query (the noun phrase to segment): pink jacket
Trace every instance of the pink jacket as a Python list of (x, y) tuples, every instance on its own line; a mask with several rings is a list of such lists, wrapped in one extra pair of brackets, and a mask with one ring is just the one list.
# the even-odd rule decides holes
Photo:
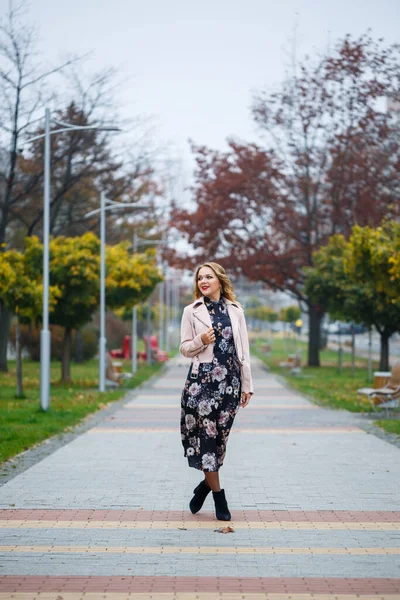
[[(193, 303), (185, 307), (182, 318), (181, 327), (181, 336), (180, 351), (183, 356), (191, 358), (193, 363), (192, 374), (195, 376), (198, 371), (200, 363), (212, 362), (213, 358), (213, 354), (214, 344), (204, 345), (201, 339), (201, 334), (207, 331), (208, 328), (212, 327), (211, 319), (207, 308), (204, 302), (204, 297), (201, 297)], [(224, 299), (227, 305), (228, 313), (231, 321), (236, 352), (241, 365), (242, 392), (253, 393), (253, 387), (250, 364), (250, 356), (248, 336), (244, 313), (242, 308), (237, 303)]]

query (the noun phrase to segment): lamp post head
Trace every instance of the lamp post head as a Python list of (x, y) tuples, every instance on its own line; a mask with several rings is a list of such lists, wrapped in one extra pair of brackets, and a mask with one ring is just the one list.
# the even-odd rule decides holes
[[(126, 208), (133, 209), (148, 209), (152, 207), (145, 205), (140, 205), (132, 203), (127, 203), (107, 201), (110, 203), (105, 206), (104, 211), (112, 211), (115, 209), (122, 209)], [(83, 218), (87, 218), (94, 215), (99, 214), (103, 211), (99, 208), (85, 214)]]

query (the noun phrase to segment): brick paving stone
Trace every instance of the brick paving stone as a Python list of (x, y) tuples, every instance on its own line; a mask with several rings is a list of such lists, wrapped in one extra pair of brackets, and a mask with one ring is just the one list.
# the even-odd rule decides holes
[(267, 593), (274, 594), (282, 592), (292, 595), (301, 594), (325, 594), (342, 595), (357, 594), (361, 596), (368, 595), (379, 589), (379, 594), (397, 594), (399, 579), (388, 579), (366, 578), (362, 580), (351, 578), (286, 578), (272, 577), (268, 578), (258, 577), (251, 578), (227, 577), (171, 577), (167, 578), (135, 577), (88, 577), (85, 581), (73, 576), (62, 578), (42, 578), (33, 576), (19, 581), (13, 580), (8, 591), (29, 592), (35, 588), (41, 592), (56, 592), (60, 589), (66, 592), (94, 592), (101, 593), (104, 589), (108, 593), (116, 592), (127, 593), (146, 592), (194, 592), (220, 591), (223, 595), (227, 592), (258, 593)]
[(400, 449), (369, 433), (364, 416), (315, 406), (299, 394), (286, 389), (276, 377), (265, 372), (257, 362), (253, 365), (256, 393), (249, 408), (240, 411), (229, 441), (227, 460), (221, 473), (233, 515), (234, 533), (225, 536), (212, 531), (223, 524), (215, 522), (210, 497), (201, 513), (192, 516), (188, 511), (188, 500), (201, 474), (187, 468), (179, 438), (180, 395), (188, 366), (187, 361), (173, 360), (160, 377), (137, 391), (129, 392), (124, 401), (93, 419), (93, 426), (0, 487), (0, 600), (11, 594), (31, 594), (16, 600), (55, 600), (60, 592), (69, 600), (101, 594), (108, 600), (124, 600), (128, 597), (170, 600), (192, 600), (199, 594), (199, 600), (288, 600), (371, 599), (400, 598)]
[[(179, 521), (183, 518), (188, 521), (202, 522), (208, 520), (212, 514), (200, 512), (194, 515), (186, 511), (180, 511), (112, 510), (108, 511), (100, 510), (55, 510), (49, 509), (45, 510), (39, 509), (0, 509), (0, 520), (26, 520), (28, 524), (30, 520), (67, 521), (120, 521)], [(330, 522), (353, 523), (370, 521), (371, 523), (400, 522), (400, 511), (297, 511), (243, 510), (241, 511), (232, 511), (232, 521), (261, 522), (289, 521), (302, 522)]]

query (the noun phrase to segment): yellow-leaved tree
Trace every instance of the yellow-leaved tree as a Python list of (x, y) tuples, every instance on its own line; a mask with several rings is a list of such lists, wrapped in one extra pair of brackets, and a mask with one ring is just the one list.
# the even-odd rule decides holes
[[(100, 280), (100, 241), (94, 233), (87, 233), (78, 237), (68, 237), (60, 236), (50, 241), (50, 282), (58, 288), (60, 292), (56, 302), (50, 313), (50, 323), (64, 327), (63, 353), (61, 364), (61, 381), (70, 381), (70, 363), (72, 332), (87, 323), (99, 306)], [(111, 308), (118, 308), (132, 305), (147, 299), (157, 284), (162, 278), (156, 264), (155, 251), (149, 250), (143, 254), (129, 254), (129, 243), (123, 242), (112, 247), (106, 247), (106, 304)], [(37, 238), (32, 237), (27, 242), (27, 253), (35, 256), (37, 269), (41, 271), (43, 247)]]
[(377, 228), (354, 226), (348, 242), (342, 235), (333, 236), (327, 245), (319, 249), (314, 255), (314, 267), (306, 270), (306, 293), (334, 318), (360, 323), (368, 327), (375, 327), (380, 336), (380, 370), (385, 371), (389, 370), (389, 341), (391, 336), (400, 329), (400, 224), (392, 220), (386, 220)]
[[(11, 250), (0, 253), (0, 298), (9, 311), (16, 317), (16, 363), (17, 385), (17, 397), (24, 398), (22, 370), (22, 358), (19, 331), (19, 323), (30, 323), (39, 319), (42, 311), (42, 295), (43, 291), (41, 277), (41, 272), (38, 271), (35, 257), (28, 253), (23, 253), (16, 250)], [(57, 299), (60, 295), (60, 291), (57, 286), (51, 285), (49, 291), (49, 298), (50, 310), (54, 308)]]
[(117, 309), (130, 308), (134, 305), (145, 301), (152, 293), (156, 286), (163, 278), (156, 264), (156, 250), (150, 249), (143, 253), (130, 254), (129, 250), (130, 244), (127, 242), (122, 242), (114, 246), (106, 248), (106, 264), (107, 268), (106, 285), (106, 300), (107, 304), (110, 308)]

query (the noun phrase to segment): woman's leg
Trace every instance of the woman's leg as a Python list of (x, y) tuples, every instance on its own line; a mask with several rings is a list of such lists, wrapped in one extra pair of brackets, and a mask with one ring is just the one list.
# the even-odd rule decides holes
[(221, 490), (219, 480), (219, 474), (218, 470), (213, 472), (204, 472), (206, 481), (211, 488), (215, 505), (215, 514), (217, 519), (220, 520), (227, 521), (231, 520), (231, 514), (228, 507), (226, 499), (224, 490)]
[(221, 490), (220, 485), (219, 477), (219, 473), (220, 472), (217, 471), (213, 472), (204, 472), (205, 478), (210, 488), (213, 492), (217, 492)]

